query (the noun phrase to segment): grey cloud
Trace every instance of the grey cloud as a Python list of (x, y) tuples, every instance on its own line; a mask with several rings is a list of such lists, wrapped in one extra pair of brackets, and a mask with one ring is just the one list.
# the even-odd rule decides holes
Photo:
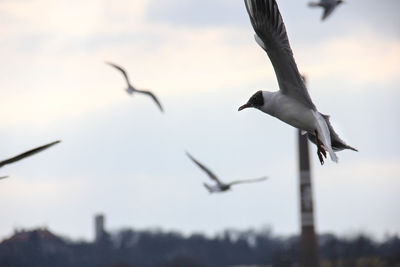
[[(400, 21), (397, 14), (400, 7), (400, 2), (395, 0), (380, 1), (368, 0), (358, 0), (348, 1), (343, 5), (325, 22), (320, 22), (321, 10), (308, 8), (307, 1), (282, 0), (278, 2), (285, 21), (298, 32), (305, 38), (322, 38), (328, 35), (336, 34), (340, 32), (350, 32), (356, 30), (371, 29), (374, 31), (395, 36), (400, 38)], [(247, 27), (249, 24), (243, 1), (219, 0), (221, 1), (206, 0), (202, 1), (192, 0), (179, 1), (173, 0), (152, 0), (149, 5), (147, 10), (146, 19), (150, 22), (160, 22), (182, 27), (206, 27), (215, 26), (238, 27)]]

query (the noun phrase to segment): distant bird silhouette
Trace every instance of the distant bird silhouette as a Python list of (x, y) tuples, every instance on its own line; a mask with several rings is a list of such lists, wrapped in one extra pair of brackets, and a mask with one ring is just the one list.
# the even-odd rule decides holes
[(345, 2), (342, 0), (320, 0), (320, 2), (310, 2), (308, 5), (311, 7), (322, 7), (324, 10), (321, 20), (325, 20), (334, 10), (336, 7)]
[[(44, 150), (47, 149), (52, 146), (61, 142), (60, 140), (54, 142), (38, 147), (33, 149), (25, 152), (14, 157), (4, 160), (0, 162), (0, 168), (4, 166), (15, 162), (27, 157), (31, 156)], [(9, 177), (7, 176), (5, 177), (0, 177), (3, 178), (3, 179)]]
[(4, 177), (0, 177), (0, 181), (1, 180), (8, 178), (10, 176), (2, 176)]
[(267, 179), (267, 177), (264, 177), (255, 179), (251, 179), (235, 181), (228, 183), (224, 183), (220, 181), (214, 173), (203, 165), (187, 152), (186, 151), (186, 155), (201, 169), (205, 172), (206, 172), (209, 177), (216, 182), (216, 185), (214, 186), (209, 185), (205, 183), (203, 184), (207, 190), (211, 193), (218, 192), (222, 192), (230, 190), (232, 185), (243, 183), (247, 183), (263, 181)]
[(107, 64), (115, 68), (121, 72), (124, 76), (128, 86), (126, 89), (126, 90), (128, 94), (132, 94), (136, 92), (145, 94), (151, 97), (158, 106), (162, 113), (163, 112), (164, 112), (163, 108), (161, 104), (157, 98), (152, 92), (144, 90), (139, 90), (132, 86), (132, 84), (130, 83), (128, 75), (126, 71), (121, 67), (115, 64), (108, 62), (104, 62)]

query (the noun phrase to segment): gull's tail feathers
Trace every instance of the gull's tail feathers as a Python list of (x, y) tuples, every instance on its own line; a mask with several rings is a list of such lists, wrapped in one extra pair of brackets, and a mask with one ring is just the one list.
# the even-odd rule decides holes
[(320, 6), (320, 3), (314, 2), (309, 2), (308, 5), (310, 7), (316, 7)]
[(204, 187), (210, 192), (208, 193), (213, 193), (214, 191), (214, 189), (209, 185), (205, 183), (203, 183)]
[(330, 156), (331, 160), (337, 163), (338, 162), (338, 158), (336, 154), (333, 150), (331, 143), (331, 137), (328, 124), (325, 119), (325, 118), (321, 113), (314, 111), (314, 116), (316, 116), (318, 123), (317, 127), (318, 129), (317, 130), (320, 136), (319, 138), (325, 148), (328, 152)]
[[(331, 145), (334, 151), (339, 151), (347, 149), (352, 150), (357, 152), (359, 151), (355, 148), (346, 144), (338, 135), (333, 128), (332, 124), (330, 122), (330, 117), (327, 115), (322, 114), (320, 113), (324, 118), (327, 125), (329, 129), (331, 140)], [(315, 144), (316, 144), (316, 138), (314, 134), (310, 133), (308, 133), (307, 136), (310, 141)]]

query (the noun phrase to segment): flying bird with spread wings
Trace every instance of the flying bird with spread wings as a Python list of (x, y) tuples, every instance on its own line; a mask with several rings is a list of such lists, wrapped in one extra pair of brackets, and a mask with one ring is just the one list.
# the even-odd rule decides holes
[[(20, 154), (11, 158), (0, 161), (0, 168), (4, 166), (15, 162), (21, 160), (25, 158), (33, 155), (49, 148), (52, 146), (61, 142), (60, 140), (54, 142), (35, 148)], [(8, 176), (4, 177), (0, 177), (3, 178), (7, 178)]]
[(160, 102), (156, 96), (151, 92), (146, 90), (141, 90), (137, 89), (131, 84), (127, 73), (126, 70), (119, 66), (113, 63), (108, 62), (104, 62), (107, 64), (115, 68), (120, 71), (123, 75), (127, 83), (128, 87), (126, 89), (127, 94), (140, 93), (150, 96), (157, 105), (162, 113), (163, 112), (164, 112), (163, 108)]
[(213, 172), (198, 161), (191, 155), (187, 152), (186, 151), (186, 155), (201, 169), (209, 176), (209, 178), (216, 182), (215, 186), (210, 185), (206, 183), (203, 184), (207, 190), (211, 193), (218, 192), (224, 192), (230, 190), (232, 185), (240, 184), (243, 183), (247, 183), (258, 182), (263, 181), (267, 179), (267, 177), (263, 177), (255, 179), (251, 179), (235, 181), (228, 183), (223, 183)]
[(321, 164), (324, 164), (324, 157), (327, 157), (326, 150), (334, 162), (339, 161), (335, 151), (346, 149), (357, 151), (356, 149), (346, 144), (335, 132), (331, 124), (328, 116), (319, 112), (313, 103), (295, 62), (288, 38), (285, 26), (275, 0), (245, 0), (246, 8), (252, 25), (255, 31), (255, 37), (256, 41), (267, 53), (274, 68), (280, 90), (275, 92), (263, 91), (258, 91), (243, 105), (238, 109), (240, 111), (246, 108), (255, 108), (307, 133), (310, 140), (315, 142), (317, 146), (317, 154)]

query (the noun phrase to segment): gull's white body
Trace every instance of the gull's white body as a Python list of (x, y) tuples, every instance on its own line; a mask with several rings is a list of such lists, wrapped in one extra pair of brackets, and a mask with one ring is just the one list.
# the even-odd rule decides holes
[(135, 88), (134, 88), (130, 85), (125, 89), (127, 93), (131, 95), (131, 93), (132, 95), (135, 90)]
[(224, 192), (231, 190), (230, 186), (217, 184), (218, 185), (213, 186), (206, 183), (203, 183), (204, 187), (211, 193)]
[(264, 105), (259, 109), (264, 112), (279, 119), (284, 122), (296, 128), (312, 133), (316, 130), (320, 133), (320, 139), (324, 146), (328, 151), (332, 160), (336, 162), (339, 161), (331, 146), (331, 140), (329, 130), (325, 120), (319, 112), (307, 106), (293, 98), (284, 94), (279, 91), (273, 92), (263, 91)]
[(313, 110), (292, 98), (291, 98), (279, 92), (281, 91), (273, 92), (263, 91), (263, 95), (265, 103), (260, 109), (260, 110), (285, 122), (297, 128), (307, 131), (312, 131), (317, 128), (317, 122), (315, 114)]

